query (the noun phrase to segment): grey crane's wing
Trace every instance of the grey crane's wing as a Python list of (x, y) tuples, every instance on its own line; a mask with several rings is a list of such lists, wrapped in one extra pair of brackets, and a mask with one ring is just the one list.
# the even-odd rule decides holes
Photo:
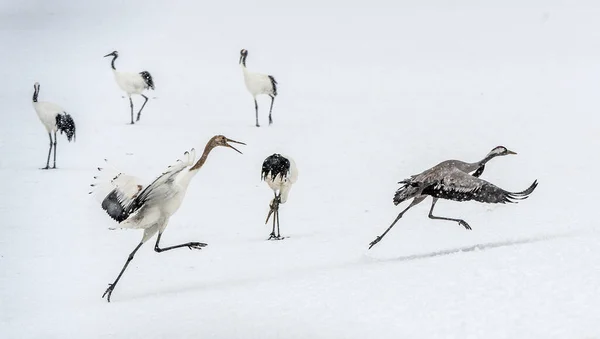
[(435, 197), (449, 200), (462, 201), (474, 200), (479, 202), (488, 203), (515, 203), (516, 201), (526, 199), (533, 191), (537, 186), (537, 180), (528, 188), (521, 192), (510, 192), (502, 189), (482, 179), (480, 179), (462, 171), (453, 169), (455, 170), (447, 170), (441, 178), (425, 187), (422, 193)]
[(185, 151), (183, 159), (178, 159), (176, 163), (168, 167), (167, 170), (141, 191), (128, 207), (127, 212), (130, 214), (136, 211), (144, 205), (154, 202), (162, 201), (169, 196), (172, 192), (170, 188), (178, 174), (179, 174), (193, 164), (195, 156), (195, 150), (193, 149), (190, 151)]

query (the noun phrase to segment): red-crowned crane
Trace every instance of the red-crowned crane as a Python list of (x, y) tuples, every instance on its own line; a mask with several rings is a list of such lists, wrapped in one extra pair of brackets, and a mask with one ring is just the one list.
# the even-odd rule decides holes
[(273, 228), (268, 240), (279, 240), (283, 239), (280, 234), (279, 227), (279, 205), (286, 202), (292, 185), (297, 181), (298, 175), (298, 171), (295, 162), (291, 157), (278, 154), (274, 154), (267, 157), (263, 163), (261, 173), (261, 180), (266, 181), (269, 186), (273, 191), (274, 195), (274, 199), (269, 204), (270, 209), (265, 224), (268, 223), (270, 217), (273, 215)]
[(401, 212), (385, 232), (369, 244), (369, 249), (379, 242), (391, 229), (407, 210), (421, 202), (430, 195), (433, 199), (428, 217), (433, 219), (453, 221), (471, 231), (470, 225), (462, 219), (434, 216), (432, 212), (439, 198), (458, 202), (472, 200), (485, 203), (511, 203), (525, 199), (534, 191), (538, 184), (536, 179), (530, 187), (523, 191), (514, 193), (506, 191), (484, 180), (478, 178), (482, 173), (487, 162), (497, 156), (517, 154), (503, 146), (498, 146), (491, 150), (482, 161), (468, 163), (457, 160), (447, 160), (421, 173), (399, 182), (404, 185), (396, 191), (393, 201), (395, 205), (412, 198), (414, 199), (409, 206)]
[(142, 93), (146, 90), (150, 89), (154, 90), (155, 87), (153, 79), (150, 73), (146, 71), (143, 71), (138, 73), (118, 72), (115, 67), (115, 61), (118, 57), (118, 51), (114, 51), (104, 56), (105, 57), (114, 56), (111, 62), (111, 66), (117, 83), (120, 88), (127, 93), (130, 102), (131, 118), (131, 124), (134, 124), (133, 115), (133, 104), (131, 96), (134, 94), (141, 95), (145, 100), (137, 115), (136, 121), (140, 120), (141, 113), (146, 104), (149, 99)]
[[(75, 140), (76, 127), (73, 119), (70, 115), (66, 113), (64, 109), (54, 103), (37, 101), (40, 89), (40, 85), (37, 81), (34, 85), (33, 106), (40, 120), (46, 129), (50, 142), (46, 165), (47, 166), (41, 169), (49, 169), (49, 163), (52, 150), (54, 148), (53, 170), (56, 168), (56, 157), (57, 135), (57, 131), (64, 132), (66, 135), (68, 141)], [(54, 138), (52, 137), (52, 133), (54, 133)]]
[(241, 49), (239, 63), (241, 65), (243, 72), (245, 84), (247, 89), (253, 97), (255, 105), (256, 123), (256, 127), (260, 127), (258, 116), (258, 106), (256, 98), (259, 95), (268, 95), (271, 99), (271, 103), (269, 113), (269, 125), (273, 124), (272, 115), (272, 111), (274, 100), (277, 95), (277, 82), (273, 76), (249, 71), (246, 67), (246, 59), (248, 55), (248, 51), (245, 49)]
[(143, 187), (137, 178), (120, 173), (107, 182), (103, 182), (105, 178), (95, 177), (100, 180), (98, 184), (93, 184), (96, 195), (101, 201), (101, 206), (108, 214), (112, 218), (119, 223), (118, 228), (144, 229), (142, 240), (129, 255), (125, 264), (114, 282), (110, 284), (102, 296), (109, 302), (113, 291), (127, 267), (140, 247), (155, 234), (158, 233), (154, 249), (157, 253), (178, 248), (200, 249), (208, 245), (200, 242), (190, 242), (178, 245), (160, 248), (161, 236), (168, 224), (169, 219), (180, 207), (190, 182), (204, 164), (211, 150), (218, 146), (229, 147), (241, 154), (242, 153), (229, 143), (246, 144), (228, 138), (222, 135), (216, 135), (209, 140), (200, 159), (194, 163), (195, 157), (195, 151), (186, 152), (184, 159), (171, 166), (148, 186)]

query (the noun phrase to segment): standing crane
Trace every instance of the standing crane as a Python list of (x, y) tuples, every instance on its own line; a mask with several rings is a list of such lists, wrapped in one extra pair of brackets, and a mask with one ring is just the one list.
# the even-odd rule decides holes
[(459, 202), (473, 200), (485, 203), (514, 203), (518, 200), (526, 199), (535, 189), (538, 184), (536, 179), (528, 189), (515, 193), (504, 190), (484, 180), (478, 178), (482, 173), (487, 162), (495, 157), (516, 154), (503, 146), (498, 146), (491, 150), (482, 161), (468, 163), (457, 160), (447, 160), (421, 173), (399, 182), (404, 185), (396, 191), (393, 201), (395, 205), (412, 198), (414, 199), (407, 208), (402, 211), (384, 233), (369, 244), (369, 249), (379, 242), (391, 229), (407, 210), (421, 202), (430, 195), (433, 199), (428, 217), (432, 219), (453, 221), (471, 231), (470, 225), (462, 219), (434, 216), (432, 212), (439, 198)]
[[(101, 206), (111, 218), (119, 223), (118, 228), (139, 229), (144, 229), (142, 240), (129, 255), (125, 264), (114, 282), (110, 284), (102, 296), (110, 302), (111, 295), (127, 267), (140, 247), (155, 234), (158, 233), (154, 249), (158, 253), (178, 248), (201, 249), (208, 245), (200, 242), (191, 242), (162, 248), (159, 246), (162, 234), (167, 226), (169, 219), (180, 207), (190, 182), (204, 164), (211, 150), (218, 146), (229, 147), (241, 154), (241, 152), (228, 143), (233, 143), (245, 145), (245, 143), (229, 139), (222, 135), (216, 135), (209, 140), (200, 159), (195, 163), (195, 150), (185, 152), (185, 158), (170, 167), (149, 185), (144, 188), (135, 177), (119, 174), (106, 183), (94, 184), (97, 197), (102, 198)], [(105, 191), (110, 192), (104, 196)]]
[(256, 98), (257, 96), (262, 94), (267, 95), (271, 98), (271, 102), (269, 114), (269, 125), (273, 124), (272, 115), (272, 111), (274, 100), (277, 95), (277, 82), (273, 76), (259, 73), (255, 73), (247, 70), (246, 65), (246, 59), (248, 55), (248, 51), (245, 49), (241, 49), (239, 63), (242, 67), (246, 88), (254, 98), (256, 119), (256, 127), (260, 127), (258, 116), (258, 106)]
[[(279, 205), (286, 202), (292, 185), (297, 181), (298, 175), (298, 171), (294, 160), (290, 157), (279, 154), (273, 154), (266, 158), (262, 165), (261, 180), (265, 180), (274, 193), (274, 198), (269, 204), (270, 209), (265, 223), (266, 225), (273, 214), (273, 228), (268, 240), (282, 240), (279, 229)], [(277, 234), (275, 230), (277, 226)]]
[[(66, 135), (68, 141), (75, 140), (75, 136), (76, 128), (75, 123), (71, 115), (67, 114), (64, 109), (54, 103), (37, 101), (40, 89), (40, 85), (37, 81), (34, 85), (33, 106), (40, 120), (46, 129), (47, 130), (50, 141), (46, 167), (41, 169), (49, 169), (49, 163), (52, 150), (54, 147), (54, 156), (52, 169), (56, 169), (56, 157), (57, 135), (57, 131), (64, 132)], [(54, 140), (52, 137), (52, 133), (54, 133)]]
[(104, 56), (105, 57), (114, 56), (111, 62), (111, 66), (117, 83), (120, 88), (127, 93), (130, 102), (131, 116), (131, 124), (134, 124), (133, 115), (133, 104), (131, 96), (133, 94), (140, 94), (145, 100), (137, 115), (136, 121), (140, 120), (141, 113), (146, 104), (149, 99), (142, 92), (149, 89), (155, 90), (155, 86), (151, 75), (148, 71), (143, 71), (139, 73), (118, 72), (115, 67), (115, 61), (118, 57), (118, 51), (114, 51)]

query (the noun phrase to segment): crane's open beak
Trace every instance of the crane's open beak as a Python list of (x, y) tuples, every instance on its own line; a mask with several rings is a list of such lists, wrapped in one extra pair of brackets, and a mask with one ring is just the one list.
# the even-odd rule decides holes
[(243, 145), (247, 145), (245, 143), (237, 141), (230, 139), (227, 138), (226, 140), (227, 142), (227, 147), (231, 148), (241, 154), (243, 154), (243, 153), (231, 145), (230, 146), (229, 142)]
[(516, 155), (517, 155), (517, 153), (509, 150), (507, 150), (507, 154)]

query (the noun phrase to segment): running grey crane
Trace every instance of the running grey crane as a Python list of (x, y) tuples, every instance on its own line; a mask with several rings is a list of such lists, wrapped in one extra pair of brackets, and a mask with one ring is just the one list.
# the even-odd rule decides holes
[(260, 127), (258, 116), (258, 106), (256, 98), (259, 95), (263, 94), (267, 95), (271, 98), (271, 102), (269, 114), (269, 125), (273, 124), (272, 115), (272, 111), (274, 100), (277, 95), (277, 82), (273, 76), (259, 73), (255, 73), (247, 70), (246, 65), (246, 59), (248, 55), (248, 51), (245, 49), (240, 50), (240, 56), (239, 63), (242, 67), (246, 88), (254, 98), (256, 119), (256, 127)]
[[(286, 202), (292, 185), (297, 181), (298, 175), (298, 171), (295, 162), (291, 157), (278, 154), (273, 154), (266, 158), (262, 165), (261, 180), (265, 180), (269, 186), (273, 191), (275, 197), (269, 204), (270, 209), (265, 223), (266, 225), (273, 214), (273, 228), (268, 240), (282, 240), (279, 229), (279, 205)], [(277, 224), (277, 234), (275, 231)]]
[[(57, 135), (57, 131), (64, 132), (66, 135), (68, 141), (75, 140), (75, 136), (76, 128), (75, 123), (71, 115), (67, 114), (63, 108), (56, 104), (49, 102), (42, 102), (38, 101), (38, 97), (40, 90), (40, 85), (37, 81), (34, 85), (33, 104), (35, 110), (40, 120), (46, 129), (50, 140), (50, 143), (46, 167), (41, 169), (49, 169), (49, 163), (52, 150), (54, 147), (54, 156), (52, 169), (56, 169), (56, 157)], [(52, 137), (52, 133), (54, 133), (54, 140)]]
[(471, 231), (470, 225), (465, 220), (435, 216), (432, 213), (438, 198), (457, 201), (464, 201), (473, 200), (485, 203), (514, 203), (518, 200), (526, 199), (534, 190), (538, 184), (536, 179), (528, 189), (515, 193), (506, 191), (484, 180), (478, 178), (483, 172), (487, 162), (497, 156), (517, 154), (503, 146), (499, 146), (492, 149), (481, 162), (469, 163), (457, 160), (447, 160), (421, 173), (399, 182), (404, 185), (396, 191), (393, 201), (395, 205), (412, 198), (414, 198), (408, 207), (402, 211), (384, 233), (369, 244), (369, 249), (379, 242), (391, 229), (407, 210), (421, 202), (430, 195), (433, 199), (428, 217), (433, 219), (453, 221)]
[(151, 75), (148, 71), (143, 71), (139, 73), (134, 73), (118, 72), (115, 67), (115, 61), (118, 57), (118, 51), (114, 51), (104, 56), (105, 57), (114, 56), (111, 62), (111, 66), (117, 83), (120, 88), (127, 93), (130, 102), (131, 116), (131, 124), (134, 124), (133, 115), (133, 103), (131, 97), (132, 94), (140, 94), (145, 100), (137, 115), (136, 121), (140, 120), (141, 113), (146, 104), (149, 99), (142, 92), (149, 89), (155, 90), (155, 86)]
[[(154, 250), (159, 253), (165, 251), (185, 247), (192, 249), (201, 249), (208, 245), (200, 242), (191, 242), (163, 248), (159, 247), (162, 234), (167, 226), (169, 219), (180, 207), (190, 182), (204, 164), (211, 150), (218, 146), (229, 147), (241, 154), (241, 152), (228, 143), (246, 144), (228, 138), (222, 135), (216, 135), (209, 140), (200, 159), (194, 165), (195, 155), (194, 149), (185, 153), (185, 160), (179, 160), (149, 185), (144, 188), (135, 177), (120, 173), (113, 177), (109, 174), (108, 178), (94, 177), (100, 179), (98, 184), (92, 184), (97, 198), (101, 199), (101, 205), (110, 217), (119, 223), (118, 228), (139, 229), (144, 229), (142, 240), (129, 255), (125, 264), (114, 282), (107, 288), (102, 297), (106, 296), (109, 303), (113, 291), (127, 267), (140, 247), (155, 234), (158, 232)], [(111, 178), (107, 183), (101, 181)]]

